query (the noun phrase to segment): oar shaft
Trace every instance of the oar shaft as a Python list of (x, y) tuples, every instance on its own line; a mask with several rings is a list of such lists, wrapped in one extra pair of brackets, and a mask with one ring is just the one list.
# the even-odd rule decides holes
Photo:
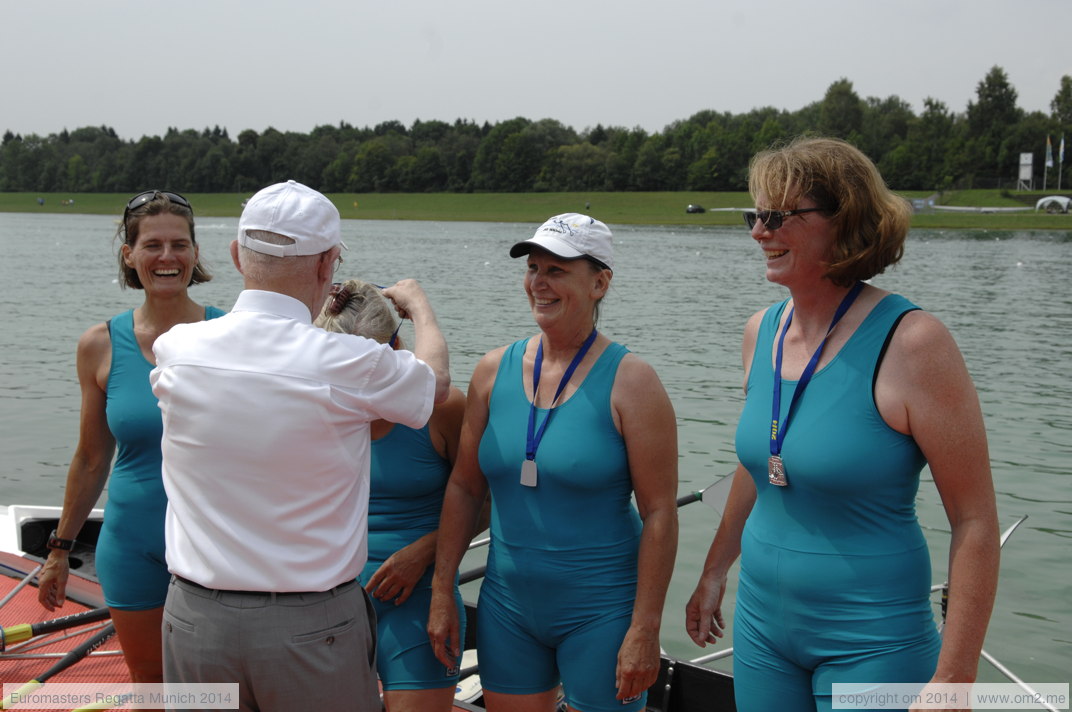
[(688, 661), (689, 663), (699, 665), (709, 662), (728, 657), (733, 655), (733, 647), (729, 647), (729, 648), (696, 658)]
[(5, 605), (24, 587), (41, 571), (43, 565), (38, 565), (23, 578), (0, 602), (0, 608)]
[(466, 550), (472, 550), (488, 544), (489, 544), (491, 540), (490, 536), (484, 538), (471, 541)]
[(50, 678), (78, 662), (91, 652), (105, 643), (115, 632), (114, 624), (109, 623), (105, 628), (70, 651), (55, 664), (35, 679), (22, 686), (14, 693), (0, 702), (0, 709), (9, 709), (12, 703), (12, 698), (18, 695), (28, 694), (39, 687)]
[(1038, 700), (1038, 704), (1042, 707), (1053, 712), (1058, 712), (1057, 708), (1041, 701), (1041, 695), (995, 658), (984, 649), (981, 652), (981, 656), (989, 662), (1000, 672), (1032, 696), (1033, 699)]
[(76, 626), (99, 621), (110, 617), (110, 610), (106, 607), (102, 607), (32, 624), (22, 624), (4, 627), (0, 631), (0, 652), (4, 651), (7, 645), (17, 643), (41, 635)]

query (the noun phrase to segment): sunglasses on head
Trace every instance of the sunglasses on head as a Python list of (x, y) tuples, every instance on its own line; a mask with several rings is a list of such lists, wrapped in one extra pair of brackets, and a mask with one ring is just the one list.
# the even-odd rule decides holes
[(782, 211), (776, 210), (768, 210), (746, 211), (742, 214), (749, 229), (753, 229), (757, 221), (762, 222), (768, 231), (773, 231), (782, 227), (784, 219), (791, 216), (811, 212), (826, 212), (825, 208), (813, 207), (815, 208), (808, 208)]
[(132, 211), (152, 200), (158, 195), (164, 196), (171, 202), (191, 210), (192, 214), (192, 207), (189, 201), (180, 194), (168, 191), (148, 190), (133, 196), (126, 205), (124, 212), (124, 223)]

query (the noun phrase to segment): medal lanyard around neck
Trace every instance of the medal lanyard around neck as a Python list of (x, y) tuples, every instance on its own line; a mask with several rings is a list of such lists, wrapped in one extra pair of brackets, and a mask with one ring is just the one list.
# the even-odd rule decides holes
[(836, 311), (826, 334), (803, 371), (794, 390), (789, 409), (787, 413), (785, 423), (779, 424), (781, 392), (783, 347), (786, 333), (792, 321), (795, 308), (791, 310), (781, 331), (777, 347), (774, 379), (770, 450), (771, 456), (779, 456), (791, 414), (795, 406), (812, 377), (830, 333), (848, 310), (864, 286), (864, 282), (857, 282), (843, 299)]
[(533, 375), (533, 400), (530, 407), (527, 436), (526, 459), (534, 461), (537, 449), (550, 419), (553, 407), (569, 381), (574, 372), (596, 339), (597, 330), (593, 329), (569, 365), (560, 382), (551, 405), (545, 418), (537, 431), (535, 427), (536, 407), (535, 402), (539, 384), (543, 358), (542, 337), (538, 346), (535, 361)]

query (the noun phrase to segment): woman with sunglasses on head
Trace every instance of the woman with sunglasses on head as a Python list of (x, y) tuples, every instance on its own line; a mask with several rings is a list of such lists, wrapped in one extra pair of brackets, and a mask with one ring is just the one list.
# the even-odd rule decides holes
[[(460, 671), (457, 659), (448, 667), (438, 661), (432, 651), (426, 632), (431, 591), (431, 582), (443, 495), (456, 454), (466, 396), (453, 386), (447, 399), (435, 405), (428, 423), (419, 430), (381, 420), (371, 423), (371, 477), (368, 519), (368, 560), (359, 579), (372, 598), (377, 620), (377, 668), (387, 712), (445, 712), (451, 709)], [(389, 302), (375, 285), (353, 279), (334, 285), (315, 324), (329, 331), (359, 335), (397, 349), (404, 349)], [(454, 601), (464, 622), (464, 604), (455, 584)]]
[(462, 639), (450, 589), (479, 508), (489, 491), (492, 505), (491, 543), (478, 608), (477, 645), (484, 698), (488, 712), (552, 712), (560, 681), (569, 711), (590, 712), (645, 709), (645, 691), (654, 683), (660, 667), (659, 634), (663, 604), (674, 561), (677, 539), (677, 469), (676, 418), (669, 398), (653, 368), (595, 329), (599, 306), (613, 279), (612, 237), (606, 225), (585, 215), (563, 214), (546, 221), (531, 238), (513, 245), (511, 257), (527, 256), (524, 290), (539, 333), (485, 354), (471, 379), (458, 459), (446, 489), (428, 629), (436, 653), (445, 664), (456, 655)]
[(212, 279), (200, 261), (190, 203), (178, 193), (153, 190), (137, 194), (128, 202), (116, 236), (121, 243), (118, 255), (120, 287), (144, 290), (143, 304), (87, 329), (77, 346), (77, 370), (82, 397), (78, 443), (69, 468), (61, 518), (49, 544), (51, 551), (39, 579), (39, 601), (50, 611), (64, 604), (69, 569), (68, 554), (111, 474), (108, 500), (96, 552), (97, 574), (134, 682), (162, 682), (161, 624), (163, 607), (170, 577), (164, 557), (164, 519), (166, 500), (161, 477), (161, 415), (150, 387), (149, 374), (154, 365), (152, 346), (157, 337), (177, 324), (219, 317), (225, 312), (193, 302), (188, 293), (189, 286)]
[[(735, 694), (739, 710), (829, 710), (833, 683), (972, 683), (996, 590), (999, 542), (994, 491), (979, 400), (960, 353), (947, 328), (905, 298), (864, 283), (901, 258), (911, 216), (907, 203), (889, 191), (871, 160), (840, 139), (806, 138), (757, 154), (750, 167), (749, 187), (758, 210), (745, 216), (753, 238), (766, 256), (766, 279), (788, 288), (790, 298), (756, 314), (747, 322), (742, 349), (746, 400), (735, 437), (739, 462), (729, 500), (686, 613), (686, 631), (700, 647), (723, 636), (722, 601), (731, 564), (741, 557), (733, 634)], [(928, 464), (951, 526), (949, 617), (940, 638), (930, 604), (930, 557), (914, 508), (922, 466)]]

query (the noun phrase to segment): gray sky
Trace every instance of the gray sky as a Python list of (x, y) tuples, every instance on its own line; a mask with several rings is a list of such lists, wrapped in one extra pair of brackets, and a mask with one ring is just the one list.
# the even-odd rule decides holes
[(1072, 4), (1069, 0), (811, 0), (376, 0), (175, 0), (161, 3), (106, 0), (0, 0), (0, 131), (43, 135), (86, 126), (110, 125), (124, 139), (163, 134), (169, 126), (181, 129), (226, 128), (233, 139), (244, 129), (308, 132), (320, 124), (370, 126), (387, 120), (500, 121), (516, 117), (556, 119), (578, 131), (600, 124), (657, 130), (704, 109), (742, 113), (764, 105), (793, 111), (821, 99), (832, 82), (848, 78), (861, 98), (899, 96), (920, 113), (924, 97), (938, 98), (952, 111), (964, 112), (980, 81), (995, 64), (1005, 69), (1023, 110), (1047, 112), (1063, 75), (1072, 75), (1072, 49), (1068, 41)]

